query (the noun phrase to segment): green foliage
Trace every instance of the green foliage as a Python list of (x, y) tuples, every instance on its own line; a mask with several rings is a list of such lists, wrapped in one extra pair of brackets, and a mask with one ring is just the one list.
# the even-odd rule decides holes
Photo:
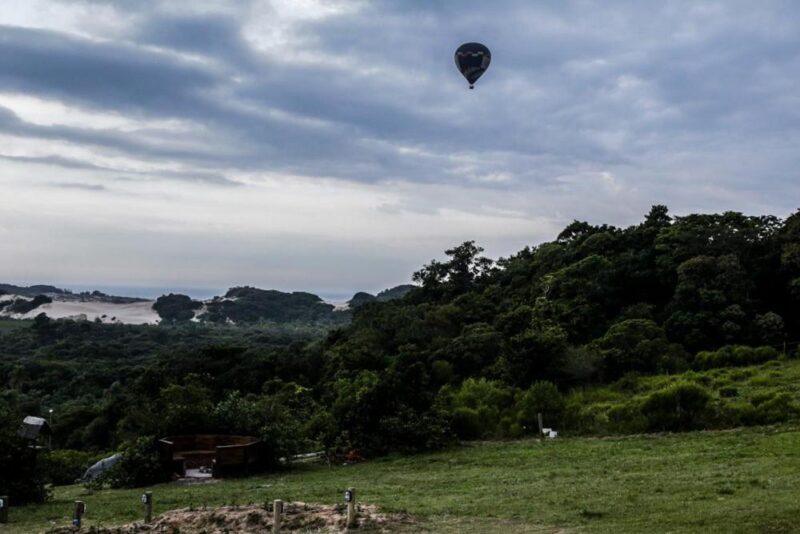
[(195, 316), (195, 310), (201, 309), (203, 305), (200, 301), (195, 301), (185, 295), (171, 293), (168, 295), (163, 295), (158, 298), (152, 307), (159, 315), (163, 321), (172, 322), (189, 321)]
[(610, 379), (616, 379), (628, 372), (661, 373), (678, 371), (686, 366), (686, 354), (681, 345), (669, 342), (663, 328), (653, 321), (646, 319), (627, 319), (612, 326), (603, 337), (595, 341), (593, 345), (599, 354), (604, 376)]
[(439, 403), (453, 414), (453, 429), (457, 436), (463, 439), (481, 439), (505, 436), (522, 433), (517, 429), (507, 428), (516, 423), (515, 391), (499, 382), (483, 379), (475, 379), (471, 378), (464, 381), (459, 387), (455, 388), (448, 386), (441, 390)]
[(160, 397), (164, 405), (162, 418), (165, 434), (174, 435), (197, 433), (201, 433), (208, 428), (211, 421), (212, 410), (211, 391), (204, 385), (202, 376), (190, 375), (184, 381), (184, 385), (172, 384), (161, 390)]
[(800, 416), (800, 407), (788, 393), (783, 392), (767, 396), (767, 398), (754, 400), (755, 412), (752, 416), (758, 424), (772, 424), (785, 422)]
[(199, 318), (219, 323), (256, 323), (266, 321), (281, 323), (301, 321), (312, 323), (317, 323), (345, 324), (350, 318), (348, 313), (334, 311), (334, 306), (323, 302), (317, 295), (303, 292), (286, 293), (274, 290), (266, 290), (250, 287), (236, 287), (230, 289), (222, 298), (216, 297), (206, 305), (207, 311)]
[(779, 352), (772, 347), (764, 346), (756, 348), (752, 347), (727, 345), (715, 351), (701, 351), (695, 357), (693, 364), (694, 367), (700, 369), (707, 369), (724, 367), (753, 365), (776, 359), (780, 356)]
[(708, 414), (708, 405), (711, 397), (707, 390), (695, 383), (684, 382), (676, 384), (650, 394), (644, 401), (641, 409), (643, 414), (647, 419), (650, 430), (683, 431), (702, 428), (706, 421)]
[(563, 396), (554, 384), (544, 381), (534, 383), (527, 391), (520, 395), (517, 403), (518, 409), (518, 419), (523, 429), (529, 432), (538, 428), (537, 413), (543, 414), (546, 425), (560, 427), (562, 422), (565, 403)]
[(43, 463), (43, 468), (49, 482), (56, 485), (61, 485), (72, 484), (81, 477), (90, 466), (102, 459), (104, 455), (99, 455), (95, 453), (85, 451), (64, 449), (49, 451), (42, 457)]
[(150, 485), (167, 480), (167, 473), (160, 462), (155, 438), (151, 436), (142, 436), (131, 442), (125, 444), (120, 452), (121, 456), (113, 466), (100, 477), (102, 481), (107, 483), (113, 488), (132, 488)]
[(528, 387), (534, 380), (545, 379), (555, 379), (560, 374), (568, 347), (567, 340), (567, 335), (563, 328), (551, 323), (534, 324), (509, 340), (508, 349), (502, 359), (498, 362), (499, 370), (505, 381), (519, 387)]

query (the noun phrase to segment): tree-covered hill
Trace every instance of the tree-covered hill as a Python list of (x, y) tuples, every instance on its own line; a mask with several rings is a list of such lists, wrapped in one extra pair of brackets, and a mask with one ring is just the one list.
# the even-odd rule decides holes
[(0, 283), (0, 295), (5, 294), (9, 294), (30, 297), (34, 297), (38, 295), (47, 294), (67, 295), (71, 294), (70, 292), (50, 285), (43, 285), (21, 286), (4, 283)]
[(352, 310), (364, 304), (375, 302), (385, 302), (403, 297), (416, 286), (409, 284), (403, 284), (382, 291), (375, 295), (365, 292), (358, 292), (348, 301), (348, 305)]
[(215, 322), (224, 322), (231, 321), (235, 323), (244, 322), (272, 321), (279, 322), (305, 321), (312, 322), (344, 322), (350, 318), (344, 314), (336, 313), (334, 306), (325, 302), (319, 297), (310, 293), (302, 292), (287, 293), (275, 290), (266, 290), (250, 287), (235, 287), (228, 290), (224, 297), (214, 299), (207, 304), (207, 311), (199, 318)]
[[(800, 332), (800, 211), (784, 221), (772, 216), (746, 216), (739, 213), (670, 217), (665, 206), (655, 206), (640, 224), (625, 228), (574, 221), (551, 242), (528, 248), (496, 262), (481, 256), (481, 249), (471, 241), (447, 251), (447, 260), (430, 262), (413, 276), (419, 286), (400, 300), (357, 308), (352, 325), (329, 336), (324, 348), (328, 379), (333, 385), (324, 395), (340, 428), (349, 428), (348, 437), (366, 449), (417, 444), (433, 435), (443, 413), (463, 429), (511, 404), (541, 408), (547, 405), (547, 382), (559, 390), (613, 382), (631, 373), (660, 374), (764, 362), (796, 347)], [(499, 424), (496, 432), (511, 436), (526, 423), (518, 419)], [(483, 379), (489, 385), (463, 390), (466, 379)], [(666, 405), (694, 393), (678, 388)], [(786, 414), (796, 414), (798, 399), (792, 399)]]
[[(670, 217), (665, 206), (655, 206), (640, 224), (624, 228), (573, 221), (553, 241), (529, 247), (508, 258), (492, 261), (471, 241), (446, 251), (446, 260), (433, 260), (413, 275), (417, 285), (395, 300), (366, 299), (352, 310), (352, 323), (309, 327), (297, 320), (310, 317), (323, 320), (335, 312), (315, 295), (235, 288), (206, 308), (211, 322), (140, 327), (50, 320), (41, 315), (28, 326), (0, 331), (0, 409), (9, 421), (56, 407), (54, 443), (60, 447), (95, 450), (115, 449), (132, 438), (196, 432), (221, 432), (260, 435), (275, 457), (324, 448), (332, 454), (347, 452), (367, 455), (441, 447), (454, 439), (518, 437), (536, 432), (538, 412), (563, 433), (580, 434), (723, 428), (800, 420), (800, 389), (793, 387), (800, 328), (800, 211), (786, 219), (732, 213)], [(166, 302), (176, 314), (192, 300), (173, 296)]]

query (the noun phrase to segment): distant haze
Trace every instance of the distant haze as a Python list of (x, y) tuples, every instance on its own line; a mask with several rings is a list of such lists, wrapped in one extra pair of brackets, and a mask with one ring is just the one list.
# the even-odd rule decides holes
[[(528, 245), (552, 239), (572, 218), (622, 226), (638, 222), (652, 204), (667, 204), (673, 214), (732, 210), (785, 217), (798, 208), (800, 188), (800, 3), (786, 0), (600, 2), (324, 0), (221, 1), (27, 0), (4, 3), (0, 22), (0, 280), (18, 284), (49, 283), (146, 297), (177, 290), (199, 298), (239, 285), (344, 295), (408, 283), (414, 270), (457, 243), (474, 238), (491, 257), (506, 256)], [(472, 92), (454, 67), (453, 51), (464, 41), (483, 41), (492, 51), (492, 65)]]

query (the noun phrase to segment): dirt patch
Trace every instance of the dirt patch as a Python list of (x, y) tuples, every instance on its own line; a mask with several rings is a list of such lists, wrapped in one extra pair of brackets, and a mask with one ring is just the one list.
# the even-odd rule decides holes
[[(90, 531), (99, 534), (125, 534), (139, 532), (153, 532), (171, 534), (231, 534), (238, 533), (259, 534), (272, 532), (273, 518), (272, 512), (263, 506), (230, 506), (217, 508), (195, 509), (180, 509), (166, 512), (147, 525), (139, 522), (119, 527), (105, 528), (96, 528)], [(280, 531), (293, 532), (336, 533), (346, 532), (346, 510), (344, 506), (327, 506), (298, 502), (284, 503), (284, 511)], [(413, 518), (407, 514), (388, 514), (379, 512), (376, 506), (369, 505), (357, 505), (357, 529), (361, 532), (389, 533), (400, 527), (414, 524)], [(51, 530), (51, 534), (64, 534), (76, 532), (72, 527)]]

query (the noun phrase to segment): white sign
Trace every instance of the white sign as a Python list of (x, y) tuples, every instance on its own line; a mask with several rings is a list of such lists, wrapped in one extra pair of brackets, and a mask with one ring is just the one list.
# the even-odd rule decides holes
[(0, 508), (4, 508), (5, 506), (5, 501), (4, 499), (0, 499)]

